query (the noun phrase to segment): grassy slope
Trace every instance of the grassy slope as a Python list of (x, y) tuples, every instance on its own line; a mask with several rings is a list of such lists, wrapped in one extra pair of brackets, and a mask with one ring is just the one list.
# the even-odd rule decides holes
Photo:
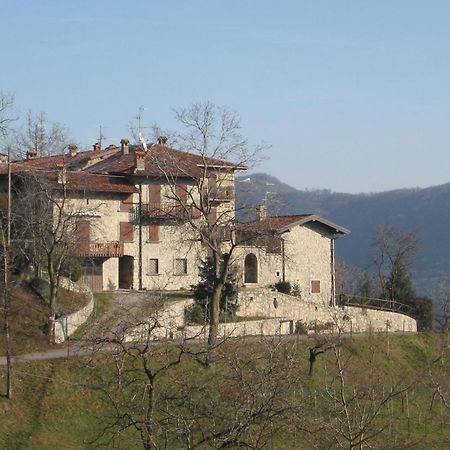
[[(104, 418), (108, 413), (108, 408), (97, 391), (86, 389), (80, 385), (88, 379), (86, 372), (81, 368), (80, 360), (73, 359), (69, 361), (30, 363), (17, 366), (14, 385), (15, 395), (12, 402), (0, 399), (0, 448), (15, 449), (87, 449), (95, 447), (92, 442), (106, 423)], [(419, 384), (421, 389), (415, 397), (411, 394), (410, 414), (414, 421), (414, 426), (410, 433), (416, 433), (416, 448), (440, 449), (450, 442), (449, 430), (442, 427), (442, 420), (425, 424), (423, 418), (429, 406), (429, 388), (423, 383), (429, 366), (438, 359), (442, 348), (442, 336), (421, 335), (400, 337), (378, 337), (348, 341), (345, 345), (345, 358), (350, 358), (349, 381), (355, 385), (364, 384), (367, 378), (367, 365), (374, 345), (379, 351), (376, 358), (376, 368), (383, 386), (398, 380), (405, 384)], [(306, 375), (308, 367), (308, 351), (312, 341), (298, 341), (295, 345), (299, 364), (299, 377), (304, 379), (306, 387), (322, 390), (332, 365), (332, 356), (329, 352), (318, 358), (315, 377), (309, 380)], [(225, 377), (228, 371), (218, 363), (211, 369), (206, 370), (188, 360), (183, 366), (177, 368), (178, 374), (194, 379), (211, 390), (215, 382), (220, 386), (220, 377)], [(282, 437), (276, 437), (267, 448), (279, 449), (300, 448), (313, 448), (308, 436), (300, 436), (286, 429)], [(117, 448), (126, 449), (140, 448), (138, 434), (129, 432), (121, 439)], [(257, 344), (243, 344), (239, 351), (248, 355), (258, 351)], [(450, 370), (448, 358), (438, 362), (448, 381)], [(163, 379), (161, 389), (171, 389), (170, 379)], [(98, 368), (106, 373), (108, 365), (101, 365), (100, 358)]]

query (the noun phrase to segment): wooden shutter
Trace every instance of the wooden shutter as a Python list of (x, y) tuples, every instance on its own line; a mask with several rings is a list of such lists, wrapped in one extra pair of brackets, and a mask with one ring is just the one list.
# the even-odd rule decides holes
[(159, 184), (150, 184), (148, 188), (149, 188), (149, 203), (158, 204), (162, 203), (161, 202), (161, 185)]
[(176, 187), (175, 193), (181, 204), (186, 205), (187, 203), (188, 198), (187, 185), (183, 184), (177, 184)]
[(76, 224), (76, 228), (75, 232), (76, 238), (76, 243), (80, 250), (84, 252), (89, 249), (90, 234), (90, 222), (87, 220), (79, 220)]
[(311, 293), (320, 293), (321, 291), (320, 284), (320, 280), (311, 280)]
[(133, 242), (134, 240), (134, 229), (133, 224), (132, 224), (128, 222), (120, 222), (120, 241), (123, 242)]
[(215, 207), (211, 207), (209, 212), (208, 215), (208, 221), (209, 225), (215, 225), (217, 221), (217, 208)]
[(148, 226), (148, 241), (151, 242), (159, 242), (159, 226), (157, 225), (152, 224)]
[(129, 211), (132, 209), (133, 203), (133, 194), (131, 194), (125, 198), (121, 200), (120, 205), (120, 211)]

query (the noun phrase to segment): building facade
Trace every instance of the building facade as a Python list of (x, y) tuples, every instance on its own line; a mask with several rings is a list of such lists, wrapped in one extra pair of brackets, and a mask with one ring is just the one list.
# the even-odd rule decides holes
[[(76, 252), (83, 264), (83, 281), (96, 291), (122, 289), (169, 290), (186, 289), (197, 282), (200, 262), (212, 252), (203, 236), (210, 235), (222, 246), (234, 246), (232, 265), (238, 270), (241, 287), (266, 287), (280, 281), (290, 281), (304, 300), (334, 305), (334, 244), (336, 237), (346, 234), (348, 230), (314, 215), (267, 217), (263, 209), (259, 209), (256, 221), (238, 225), (235, 221), (235, 172), (246, 168), (242, 165), (177, 150), (166, 146), (164, 141), (143, 147), (130, 145), (124, 138), (119, 146), (111, 146), (102, 150), (97, 143), (91, 151), (81, 152), (74, 146), (70, 146), (68, 155), (40, 157), (30, 151), (26, 159), (11, 163), (10, 168), (13, 177), (25, 173), (30, 173), (48, 178), (68, 196), (75, 223)], [(4, 163), (0, 168), (0, 175), (4, 186), (8, 169)]]

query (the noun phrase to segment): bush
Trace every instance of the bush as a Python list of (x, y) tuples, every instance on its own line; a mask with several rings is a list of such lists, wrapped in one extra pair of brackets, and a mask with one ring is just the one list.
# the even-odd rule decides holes
[[(209, 321), (209, 306), (213, 288), (215, 273), (211, 258), (206, 258), (202, 263), (199, 269), (200, 282), (196, 285), (192, 285), (195, 307), (189, 307), (186, 317), (197, 323), (204, 323)], [(237, 276), (236, 271), (230, 268), (228, 275), (228, 279), (223, 288), (220, 303), (220, 314), (228, 316), (234, 316), (238, 308), (237, 301)]]
[(79, 259), (75, 258), (73, 258), (66, 262), (65, 266), (64, 266), (62, 271), (61, 274), (69, 278), (74, 282), (76, 282), (80, 279), (83, 274), (83, 268)]
[(207, 312), (203, 306), (197, 303), (195, 303), (190, 306), (185, 308), (185, 319), (186, 323), (203, 324), (208, 323), (207, 316)]
[(30, 282), (30, 286), (45, 302), (49, 304), (50, 300), (50, 287), (49, 283), (45, 280), (41, 278), (35, 277), (36, 278), (32, 278)]
[(289, 295), (291, 292), (291, 286), (290, 282), (286, 281), (280, 281), (276, 283), (275, 283), (274, 287), (276, 288), (278, 292)]

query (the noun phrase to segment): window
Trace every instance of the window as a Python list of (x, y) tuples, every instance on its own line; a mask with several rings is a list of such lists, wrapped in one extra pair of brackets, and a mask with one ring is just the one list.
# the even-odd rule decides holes
[(183, 258), (177, 258), (179, 259), (175, 259), (174, 266), (174, 274), (177, 275), (183, 275), (187, 274), (187, 259)]
[(311, 292), (312, 294), (316, 294), (321, 292), (320, 280), (311, 280)]
[(128, 211), (132, 210), (133, 204), (133, 194), (130, 194), (130, 195), (122, 199), (120, 203), (120, 211)]
[(151, 242), (159, 242), (159, 226), (157, 225), (153, 225), (153, 224), (148, 226), (148, 241)]
[(120, 222), (120, 241), (123, 242), (133, 242), (134, 240), (134, 231), (133, 224), (132, 224), (128, 222)]
[(247, 283), (258, 283), (258, 267), (257, 256), (252, 253), (248, 253), (250, 254), (247, 254), (244, 260), (244, 282)]
[(148, 263), (148, 275), (158, 275), (159, 273), (159, 260), (156, 258), (149, 258)]

